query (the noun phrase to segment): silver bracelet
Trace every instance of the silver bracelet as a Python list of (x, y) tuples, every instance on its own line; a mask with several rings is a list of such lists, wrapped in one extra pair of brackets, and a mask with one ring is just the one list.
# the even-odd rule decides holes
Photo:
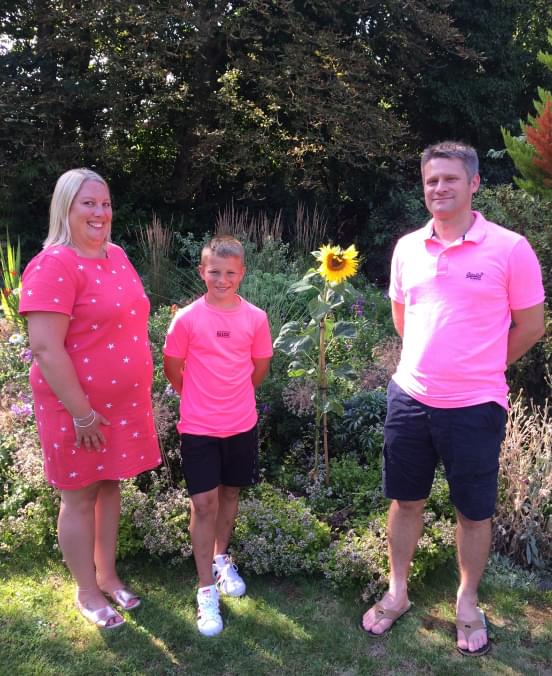
[[(82, 429), (88, 428), (94, 424), (96, 420), (96, 413), (93, 409), (92, 412), (92, 419), (89, 423), (85, 424), (80, 424), (79, 419), (73, 419), (74, 424), (75, 428)], [(87, 416), (87, 418), (89, 417), (91, 416)]]
[(77, 424), (85, 423), (94, 416), (94, 409), (91, 409), (90, 413), (86, 416), (82, 417), (73, 417), (73, 421)]

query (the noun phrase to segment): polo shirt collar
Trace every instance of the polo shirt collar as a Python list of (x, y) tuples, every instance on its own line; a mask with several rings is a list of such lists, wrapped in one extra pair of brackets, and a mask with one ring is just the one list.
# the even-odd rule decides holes
[[(486, 237), (486, 224), (487, 222), (480, 212), (476, 211), (472, 211), (474, 218), (473, 224), (463, 237), (464, 241), (470, 241), (476, 243), (480, 243)], [(434, 230), (433, 226), (434, 220), (432, 217), (422, 228), (422, 234), (424, 241), (426, 241), (434, 239)]]

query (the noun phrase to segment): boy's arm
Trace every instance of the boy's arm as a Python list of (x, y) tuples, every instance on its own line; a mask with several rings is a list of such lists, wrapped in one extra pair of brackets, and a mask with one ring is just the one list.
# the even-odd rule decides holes
[(176, 392), (180, 395), (182, 390), (183, 376), (182, 372), (185, 365), (185, 360), (182, 358), (164, 355), (163, 358), (164, 373), (170, 383)]
[(251, 358), (254, 365), (254, 369), (251, 376), (253, 385), (254, 387), (258, 387), (263, 381), (267, 374), (268, 373), (271, 359), (271, 357), (264, 358)]

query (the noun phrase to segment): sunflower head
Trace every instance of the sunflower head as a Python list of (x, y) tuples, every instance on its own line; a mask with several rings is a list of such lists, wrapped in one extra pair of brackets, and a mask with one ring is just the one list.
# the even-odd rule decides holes
[(320, 265), (317, 271), (327, 282), (339, 283), (356, 274), (358, 266), (358, 253), (354, 245), (349, 246), (346, 250), (338, 246), (323, 245), (318, 251), (314, 252), (315, 257), (320, 261)]

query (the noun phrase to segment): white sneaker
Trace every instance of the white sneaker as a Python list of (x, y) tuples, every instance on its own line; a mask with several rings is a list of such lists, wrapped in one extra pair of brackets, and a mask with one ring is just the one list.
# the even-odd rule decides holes
[(219, 608), (219, 596), (216, 587), (214, 585), (207, 587), (199, 588), (197, 595), (198, 612), (197, 617), (197, 626), (200, 633), (205, 636), (214, 636), (219, 634), (223, 629), (223, 623)]
[(216, 586), (220, 593), (234, 597), (239, 597), (244, 595), (246, 590), (246, 586), (244, 581), (238, 573), (238, 568), (233, 562), (230, 556), (227, 554), (224, 556), (223, 563), (219, 564), (215, 560), (213, 563), (213, 576), (215, 580)]

